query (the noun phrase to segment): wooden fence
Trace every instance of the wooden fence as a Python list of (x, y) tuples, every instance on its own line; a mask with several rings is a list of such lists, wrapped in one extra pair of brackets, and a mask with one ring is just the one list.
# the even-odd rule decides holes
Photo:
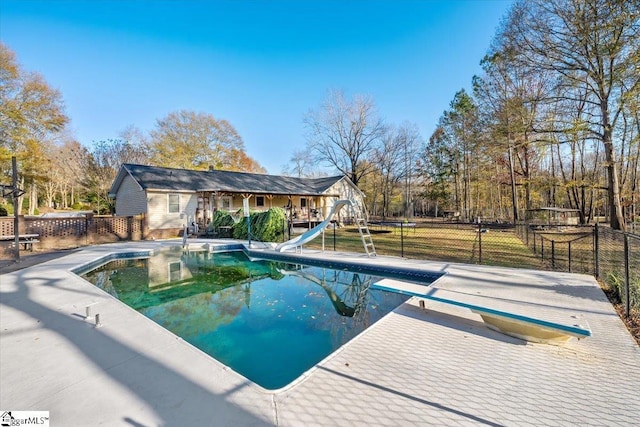
[[(66, 249), (88, 245), (121, 241), (140, 240), (146, 238), (146, 223), (144, 217), (93, 216), (89, 215), (85, 217), (51, 217), (53, 218), (23, 216), (19, 218), (19, 234), (38, 234), (39, 243), (34, 245), (34, 250)], [(0, 236), (14, 235), (14, 217), (0, 217)], [(14, 249), (12, 242), (3, 242), (0, 251), (0, 258), (12, 258)]]

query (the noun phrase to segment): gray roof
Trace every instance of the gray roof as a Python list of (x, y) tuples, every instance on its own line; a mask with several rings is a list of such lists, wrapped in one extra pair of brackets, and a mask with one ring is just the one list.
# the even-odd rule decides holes
[(212, 191), (238, 193), (297, 195), (326, 195), (326, 191), (334, 184), (342, 179), (348, 179), (344, 176), (339, 176), (316, 178), (299, 178), (282, 176), (215, 170), (203, 171), (160, 167), (132, 164), (123, 164), (112, 186), (110, 194), (115, 195), (117, 189), (126, 175), (130, 175), (145, 190), (184, 191)]

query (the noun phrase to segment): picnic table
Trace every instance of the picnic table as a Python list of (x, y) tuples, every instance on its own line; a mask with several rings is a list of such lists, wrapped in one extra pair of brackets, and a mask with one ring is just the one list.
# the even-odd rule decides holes
[[(18, 236), (18, 243), (23, 246), (25, 250), (33, 251), (33, 244), (40, 242), (39, 238), (39, 234), (22, 234)], [(3, 236), (0, 236), (0, 241), (15, 242), (17, 236), (13, 235), (7, 235)]]

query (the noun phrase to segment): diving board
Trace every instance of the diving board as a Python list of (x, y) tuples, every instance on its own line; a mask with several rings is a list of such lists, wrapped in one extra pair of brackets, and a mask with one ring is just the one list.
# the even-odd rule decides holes
[[(575, 337), (579, 339), (591, 336), (591, 329), (586, 325), (575, 322), (576, 318), (570, 317), (573, 322), (561, 322), (547, 320), (488, 307), (436, 296), (431, 293), (424, 293), (419, 289), (420, 285), (389, 279), (383, 279), (371, 285), (371, 288), (438, 302), (468, 309), (479, 315), (489, 328), (511, 336), (532, 342), (545, 343), (563, 343)], [(433, 287), (428, 290), (434, 291)]]

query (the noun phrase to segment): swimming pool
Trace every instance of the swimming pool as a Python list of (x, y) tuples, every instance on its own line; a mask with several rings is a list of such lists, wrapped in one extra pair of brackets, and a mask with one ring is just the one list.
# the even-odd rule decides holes
[(272, 390), (284, 387), (406, 300), (407, 296), (371, 289), (377, 278), (371, 274), (275, 261), (250, 261), (242, 251), (216, 253), (202, 252), (184, 252), (180, 249), (161, 252), (151, 257), (115, 260), (82, 275), (83, 277), (185, 340), (262, 387)]

